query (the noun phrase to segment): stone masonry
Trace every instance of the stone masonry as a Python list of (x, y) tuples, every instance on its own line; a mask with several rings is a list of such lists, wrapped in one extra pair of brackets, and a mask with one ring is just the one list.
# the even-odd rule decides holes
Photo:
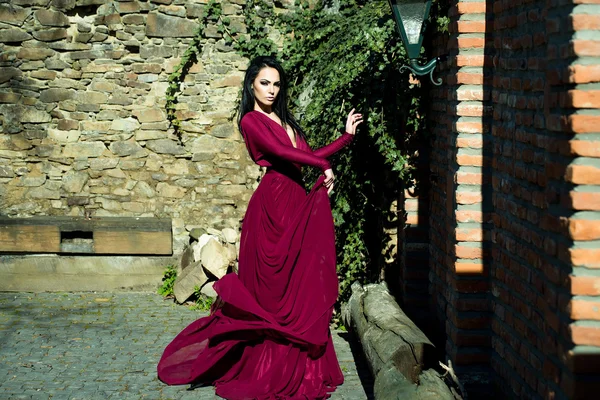
[[(169, 126), (164, 108), (167, 80), (198, 28), (199, 18), (208, 0), (177, 1), (165, 0), (134, 1), (72, 0), (17, 0), (0, 4), (0, 213), (10, 217), (40, 215), (172, 217), (173, 221), (174, 252), (179, 254), (188, 242), (188, 232), (195, 227), (238, 230), (247, 204), (261, 172), (248, 157), (233, 116), (247, 60), (239, 56), (225, 42), (215, 26), (207, 26), (200, 60), (188, 72), (177, 107), (177, 116), (182, 122), (182, 135), (179, 139)], [(241, 10), (245, 0), (222, 1), (223, 11), (241, 33), (246, 31)]]

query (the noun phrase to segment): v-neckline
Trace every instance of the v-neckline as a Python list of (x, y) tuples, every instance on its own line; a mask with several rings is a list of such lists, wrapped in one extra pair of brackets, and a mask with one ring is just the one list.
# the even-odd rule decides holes
[(276, 121), (271, 118), (266, 114), (262, 112), (256, 110), (252, 110), (262, 115), (267, 119), (276, 125), (284, 132), (287, 139), (294, 149), (298, 149), (298, 140), (296, 140), (296, 145), (294, 145), (294, 143), (290, 137), (286, 129)]

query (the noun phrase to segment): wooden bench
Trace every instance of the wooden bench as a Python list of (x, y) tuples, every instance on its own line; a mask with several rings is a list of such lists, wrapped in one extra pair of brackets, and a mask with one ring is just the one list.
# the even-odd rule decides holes
[(82, 217), (60, 217), (48, 216), (25, 218), (12, 218), (0, 216), (0, 253), (63, 253), (133, 255), (172, 255), (172, 224), (170, 218), (114, 217), (93, 217), (89, 219)]

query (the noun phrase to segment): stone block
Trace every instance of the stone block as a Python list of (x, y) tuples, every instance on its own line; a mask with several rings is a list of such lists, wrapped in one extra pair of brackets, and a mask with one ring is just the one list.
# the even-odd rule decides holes
[(148, 198), (152, 198), (156, 196), (156, 192), (147, 182), (143, 181), (138, 181), (133, 189), (134, 193), (141, 197)]
[(164, 139), (167, 135), (168, 134), (164, 131), (145, 130), (141, 130), (136, 132), (135, 137), (137, 141), (141, 141), (159, 139)]
[(178, 275), (173, 290), (176, 300), (181, 304), (194, 294), (196, 287), (201, 287), (209, 280), (200, 262), (196, 262), (182, 271), (181, 275)]
[(149, 58), (168, 58), (174, 56), (176, 50), (171, 46), (160, 46), (151, 45), (147, 46), (140, 46), (140, 57), (144, 59)]
[(238, 235), (236, 231), (234, 229), (230, 228), (225, 228), (221, 231), (223, 236), (227, 242), (232, 244), (236, 242), (237, 240)]
[(71, 89), (61, 88), (51, 88), (42, 91), (39, 100), (46, 103), (58, 102), (71, 99), (75, 97), (75, 91)]
[(60, 59), (56, 58), (49, 58), (44, 60), (44, 61), (46, 68), (53, 70), (63, 70), (70, 67), (71, 65)]
[(44, 186), (39, 186), (41, 187), (36, 187), (29, 190), (28, 195), (29, 197), (37, 199), (52, 199), (57, 200), (61, 198), (59, 190), (53, 190), (48, 188)]
[(24, 106), (16, 104), (2, 104), (0, 107), (0, 115), (5, 115), (5, 123), (9, 124), (26, 123), (36, 123), (51, 122), (51, 116), (48, 112), (28, 106)]
[(22, 76), (22, 72), (18, 69), (13, 67), (0, 67), (0, 83), (3, 83), (8, 81), (16, 77), (18, 78)]
[(190, 173), (188, 163), (186, 160), (181, 159), (169, 164), (163, 163), (162, 167), (164, 172), (171, 175), (187, 175)]
[(62, 10), (69, 10), (73, 9), (76, 5), (76, 0), (52, 0), (52, 6), (57, 9)]
[(18, 58), (26, 60), (42, 60), (52, 56), (55, 54), (54, 50), (42, 48), (21, 48), (17, 54)]
[(0, 178), (13, 178), (15, 175), (13, 170), (12, 167), (11, 167), (7, 165), (0, 165)]
[(231, 75), (224, 78), (211, 81), (211, 87), (216, 88), (232, 87), (236, 87), (236, 88), (241, 86), (243, 79), (244, 78), (240, 75)]
[(58, 74), (56, 71), (50, 71), (42, 69), (38, 70), (37, 70), (30, 73), (30, 77), (38, 79), (54, 81), (56, 78)]
[(229, 259), (229, 255), (225, 247), (215, 239), (210, 239), (202, 248), (200, 255), (201, 262), (206, 272), (218, 279), (222, 278), (227, 272), (229, 265), (232, 260)]
[(25, 20), (31, 13), (30, 9), (26, 9), (15, 5), (10, 5), (0, 4), (0, 21), (4, 23), (12, 25), (21, 26)]
[(97, 158), (90, 160), (90, 168), (93, 170), (102, 170), (111, 169), (115, 168), (118, 164), (120, 160), (113, 158)]
[(125, 156), (138, 155), (142, 152), (144, 156), (146, 152), (136, 141), (129, 140), (131, 141), (120, 141), (114, 142), (110, 144), (109, 148), (111, 152), (118, 156)]
[(5, 43), (15, 43), (29, 40), (33, 37), (25, 31), (21, 29), (17, 28), (11, 28), (0, 31), (0, 42)]
[(141, 14), (127, 14), (122, 17), (122, 23), (126, 25), (145, 25), (145, 17)]
[(70, 143), (66, 144), (63, 150), (63, 157), (71, 158), (86, 157), (92, 158), (95, 157), (100, 157), (106, 150), (104, 143), (97, 141), (95, 142), (90, 142)]
[(116, 119), (112, 121), (110, 128), (112, 130), (121, 131), (125, 131), (130, 132), (139, 129), (140, 124), (136, 119), (129, 117), (131, 118), (120, 119)]
[(175, 17), (153, 12), (148, 14), (146, 22), (146, 35), (149, 37), (193, 37), (198, 28), (198, 24), (196, 22), (183, 18)]
[(14, 104), (19, 102), (22, 97), (22, 95), (17, 93), (9, 92), (0, 92), (0, 103), (7, 103)]
[(166, 115), (164, 111), (160, 109), (154, 108), (148, 108), (146, 109), (138, 110), (134, 110), (132, 113), (141, 123), (158, 122), (166, 120)]
[(136, 13), (140, 11), (141, 11), (140, 3), (138, 1), (134, 1), (120, 2), (121, 1), (113, 3), (116, 9), (116, 11), (120, 14), (127, 14)]
[(158, 193), (161, 197), (172, 198), (180, 199), (184, 197), (187, 191), (184, 188), (167, 184), (163, 182), (159, 182), (156, 188)]
[(146, 147), (156, 153), (161, 154), (171, 154), (176, 155), (185, 154), (185, 149), (175, 141), (167, 139), (159, 139), (155, 140), (149, 140), (146, 145)]
[(63, 12), (59, 11), (53, 11), (45, 9), (40, 9), (35, 11), (34, 15), (37, 21), (42, 25), (49, 26), (53, 26), (60, 27), (69, 25), (69, 20), (67, 16)]
[(49, 29), (39, 30), (33, 32), (33, 37), (37, 39), (37, 40), (49, 42), (63, 39), (67, 37), (67, 30), (63, 28), (51, 28)]
[(163, 14), (179, 17), (186, 17), (186, 9), (184, 6), (170, 5), (162, 5), (158, 7), (159, 14), (160, 13), (165, 13)]
[(210, 130), (209, 134), (218, 138), (227, 138), (233, 136), (235, 133), (235, 129), (233, 125), (234, 124), (219, 124), (221, 125), (217, 125)]
[(86, 172), (76, 171), (69, 171), (62, 177), (62, 186), (65, 191), (72, 193), (80, 193), (90, 176)]

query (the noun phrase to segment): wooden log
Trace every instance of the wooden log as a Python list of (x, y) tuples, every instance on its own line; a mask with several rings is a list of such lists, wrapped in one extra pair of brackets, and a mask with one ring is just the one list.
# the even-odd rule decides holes
[(0, 252), (59, 253), (125, 254), (170, 255), (172, 250), (171, 220), (167, 218), (105, 217), (97, 218), (40, 216), (28, 218), (16, 218), (0, 217)]
[(147, 232), (125, 231), (95, 230), (94, 233), (94, 253), (99, 254), (144, 254), (169, 255), (172, 253), (171, 232)]
[(420, 329), (404, 314), (384, 285), (367, 285), (363, 288), (360, 284), (356, 283), (351, 286), (353, 294), (343, 310), (343, 315), (346, 325), (352, 328), (360, 340), (367, 361), (375, 380), (374, 394), (376, 399), (388, 400), (399, 399), (454, 399), (454, 396), (442, 377), (433, 370), (423, 371), (429, 351), (433, 351), (433, 345)]
[(89, 232), (99, 230), (138, 231), (171, 231), (171, 219), (167, 218), (116, 217), (93, 217), (89, 219), (82, 217), (42, 216), (38, 216), (26, 218), (11, 218), (0, 215), (0, 226), (27, 225), (35, 225), (39, 226), (46, 225), (51, 225), (58, 226), (61, 232), (69, 232), (78, 231)]
[(57, 226), (50, 226), (28, 225), (24, 226), (16, 225), (6, 225), (0, 222), (0, 252), (16, 253), (25, 252), (37, 252), (35, 253), (43, 252), (52, 253), (60, 251), (60, 232)]

